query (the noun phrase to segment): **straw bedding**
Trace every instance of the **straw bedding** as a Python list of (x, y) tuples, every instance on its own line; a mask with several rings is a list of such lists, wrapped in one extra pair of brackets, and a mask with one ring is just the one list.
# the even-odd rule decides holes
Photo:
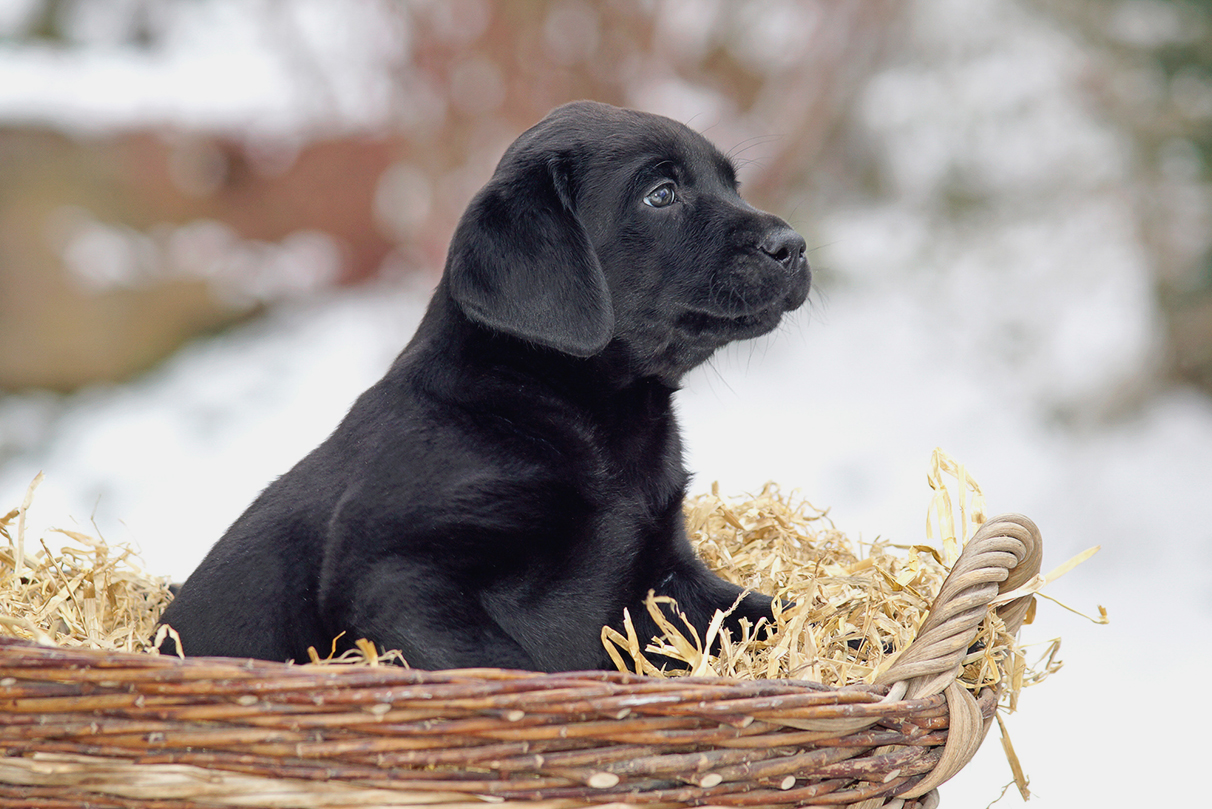
[(22, 505), (0, 518), (0, 548), (0, 633), (65, 646), (114, 651), (147, 651), (159, 616), (171, 598), (168, 578), (152, 576), (144, 571), (135, 553), (129, 548), (111, 546), (102, 539), (76, 530), (56, 529), (33, 545), (25, 535), (25, 518), (41, 475), (32, 484)]
[[(623, 633), (604, 628), (602, 638), (621, 671), (554, 675), (502, 671), (422, 672), (385, 664), (399, 657), (363, 642), (357, 655), (335, 662), (319, 649), (309, 665), (167, 658), (145, 653), (158, 615), (170, 598), (166, 579), (143, 573), (132, 553), (80, 532), (61, 531), (61, 551), (26, 536), (24, 521), (31, 499), (0, 519), (0, 709), (9, 713), (0, 741), (0, 806), (105, 805), (175, 807), (240, 804), (256, 806), (481, 805), (484, 800), (531, 806), (641, 805), (795, 805), (929, 806), (938, 799), (932, 789), (975, 753), (998, 703), (1011, 708), (1020, 689), (1057, 669), (1054, 645), (1031, 667), (1014, 638), (1040, 584), (1037, 546), (1029, 564), (1007, 552), (1005, 535), (1032, 545), (1030, 520), (1009, 521), (991, 533), (999, 573), (968, 572), (959, 558), (965, 542), (985, 520), (982, 492), (958, 463), (937, 452), (929, 474), (934, 493), (927, 527), (939, 546), (852, 542), (808, 502), (768, 485), (757, 496), (733, 501), (713, 492), (686, 502), (687, 526), (701, 555), (721, 576), (782, 599), (771, 626), (748, 627), (741, 637), (720, 636), (719, 654), (709, 654), (717, 626), (703, 639), (649, 602), (665, 633), (659, 639), (637, 638), (628, 619)], [(689, 672), (662, 672), (650, 662), (654, 653), (684, 661)], [(941, 632), (940, 641), (914, 638)]]

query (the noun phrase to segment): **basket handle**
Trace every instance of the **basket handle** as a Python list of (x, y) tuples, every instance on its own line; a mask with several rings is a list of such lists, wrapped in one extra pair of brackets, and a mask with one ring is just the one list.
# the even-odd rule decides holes
[[(950, 716), (948, 735), (941, 758), (923, 780), (898, 797), (913, 798), (925, 796), (962, 769), (978, 750), (989, 728), (973, 696), (956, 678), (989, 606), (1000, 593), (1011, 592), (1038, 575), (1042, 558), (1042, 541), (1036, 524), (1024, 515), (1010, 514), (992, 518), (980, 527), (966, 546), (944, 583), (916, 637), (887, 671), (876, 680), (877, 684), (892, 684), (889, 698), (922, 698), (945, 692)], [(1028, 594), (999, 606), (997, 612), (1012, 635), (1019, 630), (1034, 597)]]
[[(1008, 514), (992, 518), (982, 525), (965, 547), (942, 586), (928, 615), (915, 639), (877, 680), (877, 684), (906, 683), (905, 698), (923, 698), (942, 692), (955, 679), (990, 604), (1001, 593), (1013, 590), (1028, 582), (1039, 573), (1042, 556), (1042, 541), (1036, 524), (1024, 515)], [(997, 612), (1013, 635), (1020, 627), (1034, 596), (1026, 595), (999, 606)]]

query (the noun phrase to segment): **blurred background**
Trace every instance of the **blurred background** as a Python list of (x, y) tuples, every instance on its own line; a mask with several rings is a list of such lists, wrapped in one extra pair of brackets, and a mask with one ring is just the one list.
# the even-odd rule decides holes
[[(1044, 529), (1047, 569), (1095, 543), (1104, 549), (1049, 591), (1087, 614), (1106, 604), (1113, 622), (1104, 628), (1045, 602), (1027, 640), (1064, 636), (1065, 669), (1025, 695), (1009, 726), (1040, 807), (1200, 800), (1185, 777), (1205, 761), (1208, 706), (1158, 704), (1159, 685), (1206, 675), (1212, 602), (1212, 3), (1207, 0), (605, 0), (341, 0), (3, 0), (0, 4), (0, 512), (19, 504), (36, 472), (46, 472), (29, 517), (35, 526), (85, 527), (139, 548), (150, 570), (182, 580), (257, 492), (319, 442), (408, 340), (440, 271), (454, 222), (508, 144), (556, 104), (585, 97), (666, 114), (702, 132), (738, 161), (747, 199), (786, 218), (807, 237), (816, 278), (810, 302), (772, 336), (727, 350), (687, 379), (680, 403), (695, 491), (752, 492), (769, 479), (801, 492), (853, 538), (923, 541), (930, 451), (939, 445), (968, 465), (995, 511), (1024, 511)], [(944, 807), (987, 807), (1012, 777), (995, 740), (943, 792)], [(1013, 788), (1000, 805), (1022, 803)]]

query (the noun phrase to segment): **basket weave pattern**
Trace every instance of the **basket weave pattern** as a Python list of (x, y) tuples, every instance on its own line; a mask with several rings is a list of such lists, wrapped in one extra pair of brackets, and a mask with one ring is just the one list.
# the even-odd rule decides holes
[[(965, 765), (981, 742), (998, 700), (994, 688), (972, 695), (955, 678), (992, 599), (1029, 581), (1039, 570), (1039, 532), (1028, 519), (1014, 515), (989, 521), (966, 546), (914, 642), (875, 685), (833, 688), (807, 681), (738, 681), (714, 678), (654, 678), (614, 672), (538, 673), (488, 669), (431, 672), (391, 667), (301, 666), (215, 658), (185, 659), (48, 647), (0, 638), (0, 807), (123, 806), (186, 809), (208, 806), (322, 807), (428, 805), (481, 806), (488, 801), (535, 807), (645, 805), (927, 807), (937, 804), (936, 786)], [(1014, 632), (1026, 611), (1030, 596), (1000, 606), (999, 613)]]

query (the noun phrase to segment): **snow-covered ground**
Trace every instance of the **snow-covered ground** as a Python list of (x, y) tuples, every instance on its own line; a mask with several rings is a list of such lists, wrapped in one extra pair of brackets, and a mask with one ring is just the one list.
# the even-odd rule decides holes
[[(1212, 400), (1196, 391), (1154, 384), (1159, 346), (1147, 255), (1137, 240), (1128, 194), (1130, 159), (1126, 142), (1088, 112), (1077, 89), (1086, 58), (1078, 44), (1011, 0), (918, 2), (907, 43), (866, 88), (857, 113), (893, 186), (881, 202), (853, 202), (810, 224), (813, 263), (823, 271), (809, 304), (769, 338), (731, 348), (688, 378), (679, 402), (697, 491), (718, 480), (726, 493), (756, 489), (769, 478), (801, 491), (852, 537), (921, 541), (929, 495), (925, 475), (931, 450), (939, 445), (965, 463), (983, 487), (992, 511), (1022, 511), (1041, 525), (1048, 569), (1095, 543), (1103, 551), (1051, 587), (1050, 593), (1089, 614), (1106, 605), (1113, 623), (1098, 627), (1045, 601), (1024, 637), (1039, 642), (1062, 634), (1065, 669), (1025, 695), (1009, 726), (1041, 807), (1187, 805), (1203, 799), (1187, 786), (1208, 752), (1200, 730), (1212, 720), (1212, 709), (1194, 694), (1212, 666), (1212, 652), (1197, 643), (1212, 621)], [(30, 516), (35, 527), (93, 518), (108, 540), (137, 544), (151, 570), (183, 578), (257, 492), (328, 434), (357, 394), (379, 376), (415, 327), (428, 293), (421, 285), (383, 284), (278, 306), (259, 322), (192, 344), (158, 370), (135, 382), (61, 398), (32, 393), (0, 400), (0, 440), (26, 450), (0, 469), (0, 509), (17, 504), (36, 470), (47, 472)], [(990, 738), (977, 759), (942, 791), (946, 807), (984, 807), (1011, 778), (997, 741)], [(958, 179), (981, 204), (954, 217), (943, 210), (942, 188)], [(1159, 701), (1163, 681), (1190, 695), (1171, 705)]]

